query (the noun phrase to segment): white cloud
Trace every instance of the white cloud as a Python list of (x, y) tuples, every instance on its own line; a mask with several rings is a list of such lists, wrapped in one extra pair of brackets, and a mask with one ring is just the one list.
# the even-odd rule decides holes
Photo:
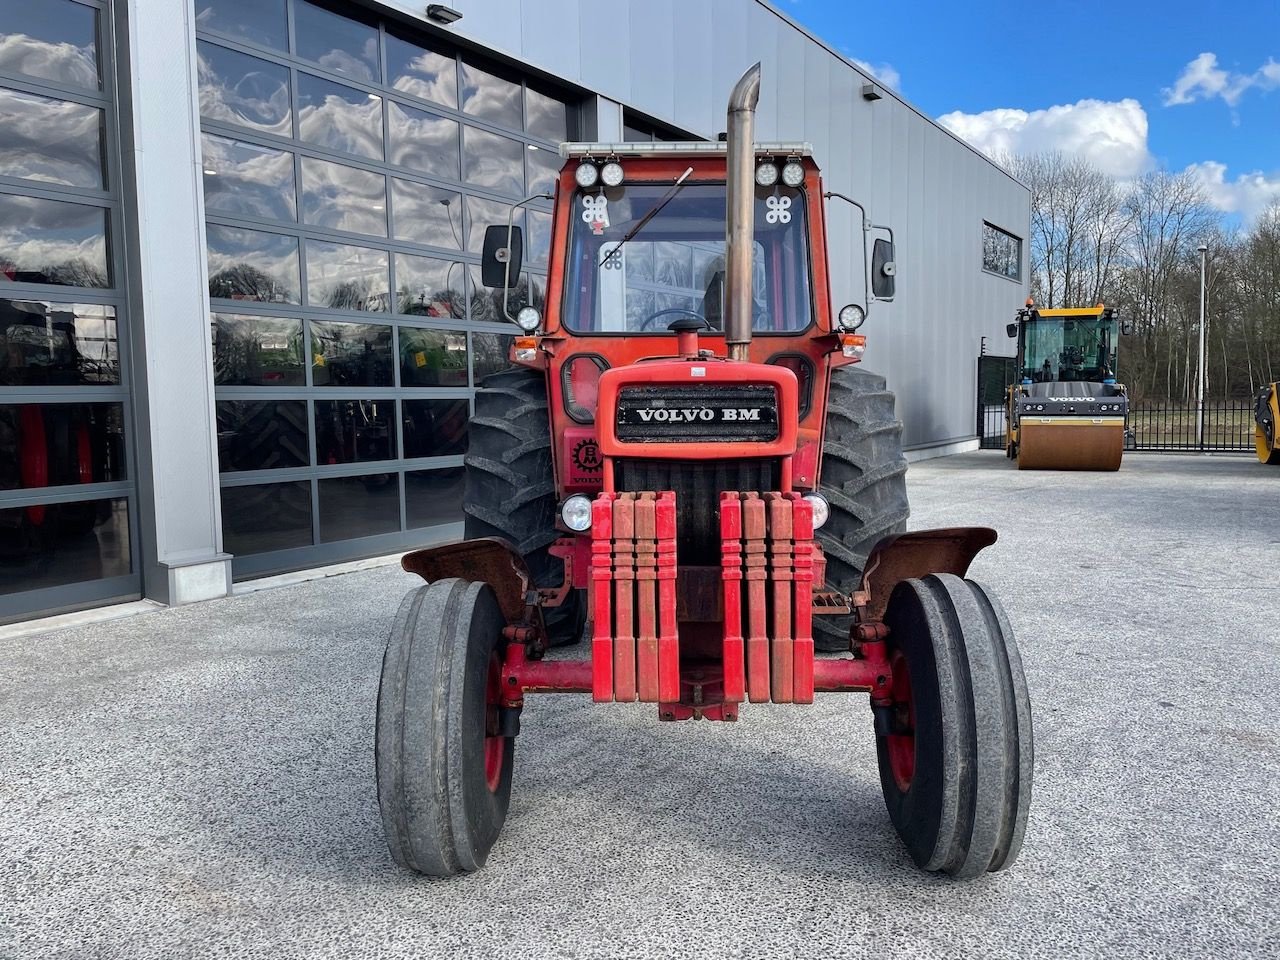
[(1088, 99), (1033, 111), (1010, 108), (1000, 108), (972, 114), (955, 111), (938, 118), (942, 125), (989, 156), (1016, 153), (1026, 154), (1058, 151), (1086, 158), (1102, 171), (1121, 178), (1132, 177), (1150, 168), (1153, 162), (1148, 147), (1148, 124), (1146, 112), (1138, 101), (1130, 99), (1111, 102)]
[(1246, 221), (1252, 221), (1270, 203), (1280, 198), (1280, 173), (1270, 177), (1259, 171), (1237, 175), (1234, 179), (1227, 179), (1227, 166), (1214, 160), (1189, 165), (1187, 171), (1196, 176), (1210, 203), (1223, 212), (1241, 215)]
[(901, 78), (899, 72), (890, 63), (873, 64), (867, 61), (856, 58), (851, 58), (852, 62), (860, 69), (893, 90), (901, 92)]
[(1272, 58), (1252, 73), (1246, 74), (1231, 72), (1220, 68), (1215, 53), (1203, 51), (1186, 65), (1172, 87), (1164, 88), (1162, 92), (1165, 106), (1187, 104), (1200, 100), (1220, 98), (1231, 107), (1235, 107), (1246, 92), (1253, 87), (1265, 91), (1280, 87), (1280, 64)]

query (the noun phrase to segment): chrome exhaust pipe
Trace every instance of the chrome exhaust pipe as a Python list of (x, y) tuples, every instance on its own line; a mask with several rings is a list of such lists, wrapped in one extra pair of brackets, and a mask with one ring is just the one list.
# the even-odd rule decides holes
[(761, 81), (761, 66), (758, 62), (744, 73), (733, 88), (727, 109), (727, 187), (724, 328), (729, 359), (746, 361), (752, 336), (752, 262), (754, 235), (754, 122)]

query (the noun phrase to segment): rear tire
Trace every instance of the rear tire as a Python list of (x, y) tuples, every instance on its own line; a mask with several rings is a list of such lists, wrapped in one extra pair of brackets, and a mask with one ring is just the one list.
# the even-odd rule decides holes
[[(816, 535), (825, 553), (827, 587), (848, 595), (857, 588), (869, 552), (882, 537), (905, 531), (909, 510), (905, 480), (907, 464), (902, 452), (902, 422), (895, 417), (895, 399), (884, 378), (854, 365), (836, 368), (831, 376), (819, 488), (830, 504), (830, 517)], [(851, 616), (821, 616), (814, 619), (815, 647), (824, 652), (848, 651), (850, 647)]]
[[(468, 453), (465, 458), (464, 531), (465, 538), (498, 537), (513, 543), (523, 558), (537, 587), (559, 587), (564, 581), (564, 562), (548, 553), (549, 546), (562, 535), (555, 527), (556, 495), (551, 453), (552, 441), (545, 374), (525, 368), (515, 367), (486, 377), (476, 395), (475, 416), (470, 420)], [(571, 644), (581, 640), (585, 624), (586, 607), (580, 590), (570, 590), (560, 607), (544, 608), (544, 619), (551, 645)]]
[(882, 788), (890, 818), (916, 864), (926, 870), (943, 872), (962, 880), (1007, 867), (1015, 861), (1023, 841), (1031, 795), (1034, 759), (1029, 695), (1012, 631), (1000, 605), (982, 586), (946, 573), (900, 582), (893, 591), (885, 618), (893, 678), (893, 725), (890, 733), (876, 737)]

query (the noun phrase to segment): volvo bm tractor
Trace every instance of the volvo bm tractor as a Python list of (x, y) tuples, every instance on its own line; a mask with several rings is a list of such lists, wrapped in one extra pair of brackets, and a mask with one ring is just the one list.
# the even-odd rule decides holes
[(1007, 329), (1008, 336), (1018, 339), (1017, 364), (1021, 379), (1008, 388), (1006, 412), (1006, 455), (1024, 469), (1116, 471), (1120, 467), (1125, 444), (1129, 404), (1124, 385), (1116, 381), (1117, 340), (1121, 325), (1113, 310), (1102, 304), (1088, 308), (1038, 309), (1030, 299)]
[[(761, 74), (757, 63), (734, 86), (722, 143), (562, 144), (546, 302), (519, 309), (510, 369), (487, 378), (477, 391), (465, 467), (465, 540), (409, 553), (402, 566), (426, 582), (408, 595), (396, 615), (383, 662), (376, 718), (376, 777), (385, 835), (397, 863), (427, 875), (448, 876), (481, 868), (504, 823), (512, 790), (514, 753), (526, 700), (553, 693), (587, 695), (598, 705), (649, 703), (658, 721), (735, 721), (747, 704), (811, 704), (818, 695), (868, 693), (882, 789), (891, 821), (919, 866), (966, 879), (1010, 865), (1021, 848), (1031, 791), (1033, 750), (1028, 692), (1010, 624), (992, 592), (965, 576), (974, 556), (997, 539), (989, 528), (955, 528), (908, 532), (901, 430), (885, 380), (858, 367), (867, 342), (858, 330), (871, 300), (892, 298), (896, 273), (891, 232), (869, 224), (861, 206), (863, 301), (834, 311), (830, 301), (825, 210), (822, 177), (805, 143), (754, 143), (753, 128)], [(488, 227), (482, 272), (505, 310), (522, 262), (522, 233), (509, 221)], [(602, 769), (626, 758), (596, 756)], [(581, 639), (578, 649), (544, 653)]]

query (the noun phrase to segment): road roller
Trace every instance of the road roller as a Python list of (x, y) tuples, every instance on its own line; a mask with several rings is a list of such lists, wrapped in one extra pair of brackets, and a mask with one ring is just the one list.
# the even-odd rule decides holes
[(1280, 465), (1280, 386), (1280, 382), (1273, 382), (1263, 387), (1255, 397), (1255, 446), (1259, 461), (1265, 464)]

